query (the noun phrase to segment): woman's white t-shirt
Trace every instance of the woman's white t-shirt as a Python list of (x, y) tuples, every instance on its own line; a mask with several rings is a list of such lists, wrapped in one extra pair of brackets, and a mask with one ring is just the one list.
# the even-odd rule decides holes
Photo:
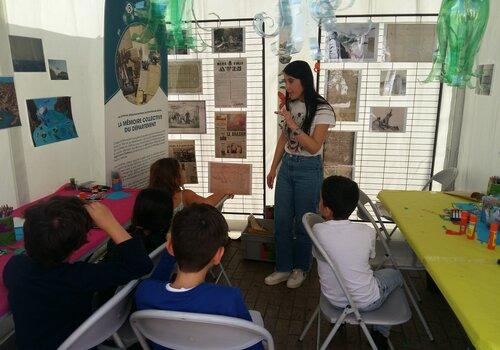
[[(305, 150), (296, 139), (296, 137), (286, 123), (283, 121), (279, 124), (286, 139), (285, 151), (290, 154), (304, 156), (315, 156), (323, 153), (323, 145), (314, 155)], [(333, 111), (327, 106), (319, 104), (314, 118), (312, 122), (309, 135), (312, 136), (316, 125), (321, 124), (327, 124), (333, 126), (335, 125), (335, 116)], [(304, 102), (298, 100), (289, 102), (290, 112), (296, 124), (300, 126), (302, 125), (306, 115), (306, 107)]]

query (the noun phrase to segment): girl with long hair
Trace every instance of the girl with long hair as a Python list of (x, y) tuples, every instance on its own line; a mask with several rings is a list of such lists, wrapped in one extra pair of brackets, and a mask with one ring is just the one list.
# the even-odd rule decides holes
[(163, 158), (154, 162), (150, 168), (150, 175), (149, 188), (158, 188), (168, 191), (172, 197), (174, 215), (185, 207), (193, 203), (202, 203), (216, 206), (226, 195), (231, 196), (233, 194), (225, 193), (215, 193), (207, 197), (200, 196), (191, 190), (184, 189), (184, 185), (186, 181), (180, 162), (174, 158)]
[(275, 213), (276, 266), (274, 272), (265, 278), (265, 284), (273, 285), (286, 281), (289, 288), (297, 288), (302, 284), (311, 265), (312, 259), (312, 244), (302, 224), (302, 215), (307, 212), (317, 212), (323, 175), (322, 152), (324, 143), (329, 127), (335, 124), (335, 114), (330, 104), (315, 91), (313, 74), (308, 63), (303, 61), (293, 61), (283, 69), (286, 89), (286, 100), (280, 111), (274, 112), (283, 118), (280, 124), (282, 131), (277, 143), (271, 168), (267, 176), (267, 185), (272, 189), (276, 176), (275, 205)]

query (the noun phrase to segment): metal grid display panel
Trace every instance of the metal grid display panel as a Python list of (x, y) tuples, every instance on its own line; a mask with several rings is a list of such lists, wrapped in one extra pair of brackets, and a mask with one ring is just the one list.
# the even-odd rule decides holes
[[(227, 200), (222, 211), (227, 214), (244, 215), (251, 213), (262, 215), (264, 211), (265, 196), (264, 183), (264, 164), (265, 158), (264, 147), (264, 115), (265, 109), (263, 101), (264, 77), (264, 50), (263, 39), (254, 32), (251, 19), (241, 19), (241, 20), (205, 21), (199, 21), (200, 26), (206, 30), (198, 29), (199, 34), (208, 45), (212, 45), (212, 28), (223, 27), (243, 27), (245, 32), (244, 53), (212, 53), (212, 48), (207, 48), (204, 52), (198, 53), (188, 50), (188, 55), (168, 55), (168, 62), (197, 59), (202, 61), (203, 94), (169, 94), (168, 101), (197, 100), (206, 100), (206, 134), (173, 134), (168, 136), (168, 140), (195, 140), (196, 160), (199, 184), (189, 184), (185, 186), (203, 196), (209, 195), (208, 188), (208, 162), (213, 161), (219, 162), (252, 164), (252, 196), (237, 195), (232, 199)], [(218, 58), (247, 58), (247, 108), (215, 108), (214, 95), (214, 61)], [(242, 159), (215, 158), (215, 112), (244, 111), (247, 117), (247, 157)], [(198, 47), (201, 51), (201, 40), (197, 40)]]
[[(385, 33), (386, 25), (390, 23), (436, 23), (438, 16), (383, 16), (379, 17), (338, 17), (338, 23), (365, 23), (370, 19), (379, 26), (377, 53), (377, 60), (370, 62), (352, 62), (348, 61), (332, 62), (322, 62), (318, 82), (318, 92), (325, 97), (325, 72), (330, 69), (361, 69), (357, 118), (356, 122), (339, 121), (331, 130), (356, 132), (354, 160), (354, 179), (362, 190), (374, 199), (381, 189), (420, 190), (432, 174), (436, 132), (438, 120), (441, 87), (439, 83), (423, 83), (432, 66), (432, 62), (384, 62)], [(407, 107), (406, 129), (404, 133), (370, 132), (370, 107)], [(407, 70), (406, 96), (380, 96), (380, 78), (381, 70)], [(325, 35), (321, 34), (321, 47), (325, 47)]]

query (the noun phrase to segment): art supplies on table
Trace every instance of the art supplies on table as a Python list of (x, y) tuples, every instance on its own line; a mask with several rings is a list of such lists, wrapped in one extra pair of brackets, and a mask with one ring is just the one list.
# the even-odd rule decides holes
[(121, 191), (123, 187), (122, 184), (122, 180), (120, 175), (119, 172), (115, 171), (112, 171), (111, 174), (111, 188), (115, 191)]
[(117, 192), (108, 192), (106, 195), (106, 199), (115, 200), (117, 200), (127, 198), (131, 196), (131, 194), (127, 192), (119, 191), (115, 191)]
[(14, 243), (16, 241), (15, 237), (14, 222), (12, 215), (13, 211), (13, 207), (6, 205), (2, 205), (0, 208), (0, 245), (6, 245)]
[(488, 249), (495, 249), (496, 244), (500, 244), (500, 238), (497, 233), (499, 230), (494, 228), (500, 223), (500, 198), (493, 196), (482, 196), (482, 204), (466, 202), (462, 203), (453, 203), (453, 208), (444, 209), (440, 217), (445, 220), (450, 221), (455, 224), (460, 224), (459, 230), (454, 230), (444, 226), (444, 233), (448, 235), (465, 235), (468, 240), (476, 240), (488, 246), (486, 247), (494, 247)]
[(456, 197), (465, 199), (473, 201), (479, 202), (484, 195), (484, 194), (477, 192), (456, 191), (455, 191), (444, 191), (445, 194), (451, 195)]
[(476, 230), (477, 220), (477, 216), (473, 214), (471, 214), (469, 218), (469, 222), (467, 226), (466, 232), (466, 236), (468, 240), (474, 240), (476, 237)]
[(489, 180), (487, 190), (487, 194), (490, 195), (500, 195), (500, 176), (491, 176)]
[(496, 246), (496, 242), (499, 226), (499, 224), (497, 223), (493, 223), (490, 225), (490, 229), (488, 241), (487, 248), (491, 250), (494, 250)]

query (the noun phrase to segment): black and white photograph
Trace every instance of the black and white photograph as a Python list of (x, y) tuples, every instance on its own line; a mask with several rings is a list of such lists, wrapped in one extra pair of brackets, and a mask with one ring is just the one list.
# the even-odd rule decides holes
[(380, 76), (380, 95), (385, 96), (402, 96), (406, 95), (407, 75), (406, 70), (382, 70)]
[(244, 48), (245, 42), (244, 38), (245, 36), (245, 29), (241, 27), (234, 27), (230, 28), (213, 28), (212, 33), (213, 53), (241, 53), (245, 52)]
[(370, 131), (375, 132), (398, 132), (402, 133), (406, 131), (407, 107), (372, 107), (370, 114)]
[(197, 184), (198, 182), (196, 162), (195, 144), (195, 140), (169, 140), (168, 144), (169, 150), (169, 157), (172, 157), (176, 159), (180, 162), (182, 171), (184, 176), (185, 176), (186, 184)]
[(326, 38), (326, 59), (334, 61), (342, 60), (353, 61), (372, 61), (376, 60), (378, 44), (378, 24), (370, 22), (368, 23), (343, 23), (337, 25), (337, 30), (329, 34)]
[(169, 134), (202, 134), (206, 133), (206, 110), (205, 101), (169, 101), (168, 106), (168, 120)]
[(345, 69), (341, 70), (328, 70), (326, 76), (325, 92), (327, 101), (331, 104), (335, 111), (337, 120), (340, 121), (348, 121), (352, 122), (357, 121), (357, 115), (360, 91), (359, 87), (362, 75), (361, 70), (352, 70)]

